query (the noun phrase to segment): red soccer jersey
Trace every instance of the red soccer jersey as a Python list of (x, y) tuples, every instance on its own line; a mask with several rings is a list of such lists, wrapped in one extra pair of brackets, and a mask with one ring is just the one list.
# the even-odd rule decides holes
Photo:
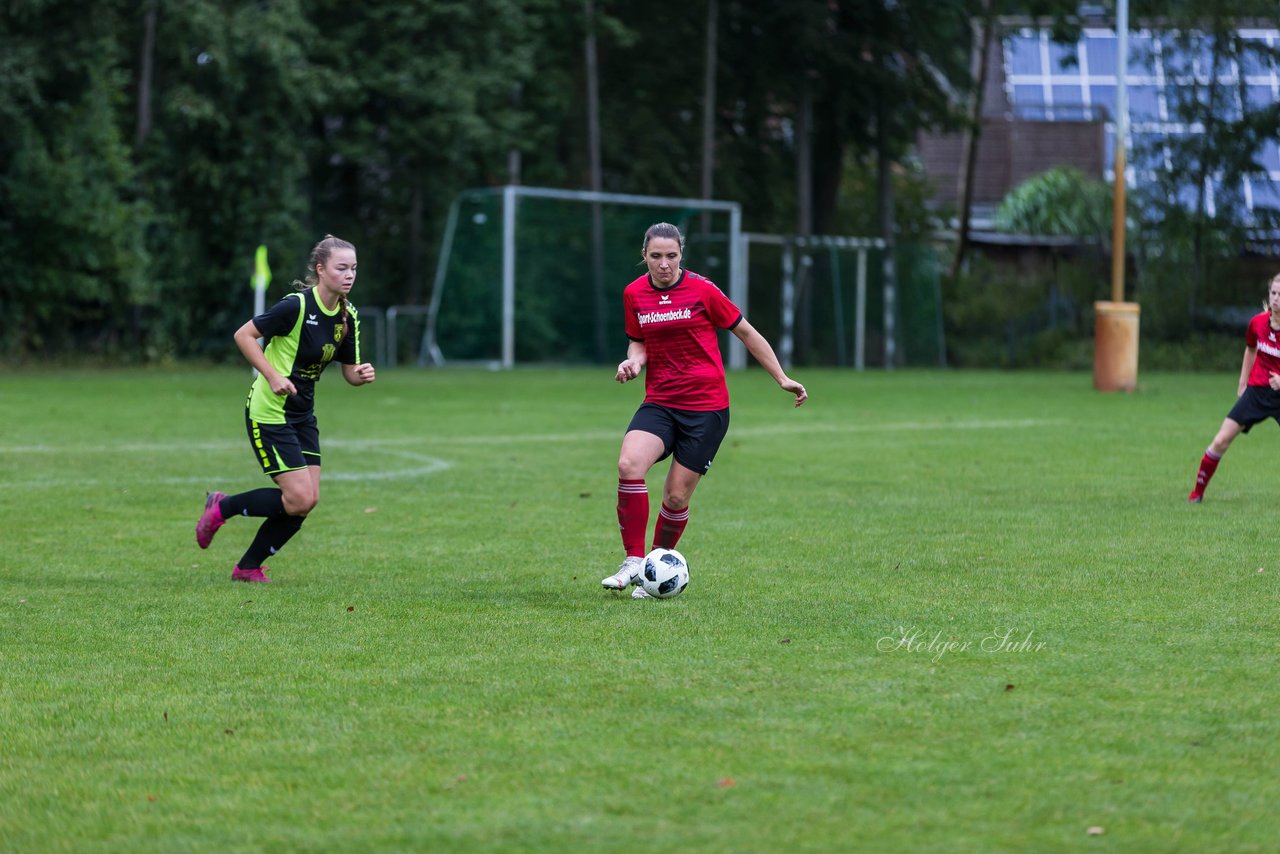
[(1268, 386), (1270, 372), (1280, 373), (1280, 343), (1277, 339), (1280, 333), (1270, 328), (1270, 312), (1264, 311), (1252, 318), (1247, 327), (1246, 334), (1246, 346), (1257, 350), (1256, 357), (1247, 382), (1248, 386)]
[(647, 273), (629, 284), (623, 293), (626, 333), (630, 339), (644, 343), (647, 357), (645, 388), (645, 401), (677, 409), (700, 411), (713, 411), (729, 407), (729, 399), (716, 329), (732, 329), (742, 320), (742, 313), (715, 284), (700, 275), (686, 270), (673, 286), (665, 289), (654, 288)]

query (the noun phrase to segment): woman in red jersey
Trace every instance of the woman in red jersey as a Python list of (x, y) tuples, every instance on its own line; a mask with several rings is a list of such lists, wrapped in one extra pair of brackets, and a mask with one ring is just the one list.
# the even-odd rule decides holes
[[(618, 465), (619, 478), (617, 511), (625, 557), (617, 573), (602, 580), (603, 588), (620, 591), (639, 583), (650, 504), (644, 479), (652, 465), (674, 455), (664, 484), (663, 499), (652, 542), (654, 548), (674, 548), (687, 524), (690, 496), (711, 465), (729, 424), (729, 400), (716, 330), (729, 329), (784, 390), (794, 395), (797, 408), (807, 400), (806, 388), (786, 375), (768, 341), (746, 321), (741, 312), (713, 282), (681, 267), (684, 237), (676, 226), (659, 222), (646, 231), (641, 252), (648, 272), (628, 285), (623, 295), (628, 351), (614, 378), (624, 384), (646, 370), (645, 399), (633, 417), (622, 443)], [(643, 588), (637, 586), (633, 598), (646, 598)]]
[(1238, 386), (1238, 399), (1228, 414), (1202, 458), (1194, 486), (1187, 500), (1192, 503), (1201, 503), (1204, 492), (1220, 461), (1234, 439), (1242, 432), (1247, 433), (1253, 425), (1272, 417), (1280, 424), (1280, 274), (1271, 279), (1265, 310), (1252, 318), (1246, 328), (1246, 343)]

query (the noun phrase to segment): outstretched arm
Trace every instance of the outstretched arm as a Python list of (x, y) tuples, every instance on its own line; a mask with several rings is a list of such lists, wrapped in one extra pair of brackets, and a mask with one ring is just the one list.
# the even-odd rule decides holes
[(644, 342), (631, 340), (628, 345), (627, 356), (619, 365), (615, 376), (616, 382), (625, 383), (638, 376), (648, 360)]
[(768, 341), (744, 318), (731, 331), (739, 338), (750, 353), (775, 380), (782, 389), (795, 395), (795, 406), (800, 407), (807, 399), (807, 392), (803, 385), (793, 380), (787, 376)]

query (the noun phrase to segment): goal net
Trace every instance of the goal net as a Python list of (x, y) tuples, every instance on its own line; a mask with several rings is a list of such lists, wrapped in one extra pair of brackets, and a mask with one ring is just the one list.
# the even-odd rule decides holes
[[(624, 286), (645, 271), (640, 255), (644, 231), (654, 222), (673, 222), (686, 236), (685, 265), (718, 283), (773, 345), (785, 367), (818, 365), (854, 368), (943, 365), (945, 361), (939, 272), (931, 247), (898, 245), (889, 266), (883, 241), (865, 237), (774, 235), (742, 232), (740, 205), (730, 202), (510, 186), (462, 192), (450, 207), (429, 306), (394, 306), (387, 310), (387, 352), (394, 364), (398, 328), (409, 323), (418, 350), (408, 356), (420, 366), (479, 363), (507, 369), (517, 363), (611, 363), (625, 352), (621, 298)], [(745, 368), (748, 356), (738, 339), (726, 333), (720, 337), (727, 367)]]
[[(686, 235), (685, 266), (714, 280), (740, 307), (746, 303), (745, 280), (734, 257), (742, 223), (738, 203), (509, 186), (461, 192), (450, 208), (417, 361), (421, 366), (479, 362), (505, 367), (527, 362), (602, 363), (617, 361), (625, 351), (621, 296), (624, 286), (644, 272), (640, 248), (646, 228), (657, 222), (673, 222)], [(746, 363), (736, 338), (729, 352), (730, 365)]]
[(743, 248), (737, 253), (747, 276), (751, 323), (773, 344), (784, 367), (816, 365), (861, 369), (875, 367), (938, 367), (946, 364), (939, 265), (934, 248), (926, 245), (900, 244), (895, 247), (891, 276), (887, 270), (885, 241), (875, 238), (844, 236), (809, 236), (742, 233)]

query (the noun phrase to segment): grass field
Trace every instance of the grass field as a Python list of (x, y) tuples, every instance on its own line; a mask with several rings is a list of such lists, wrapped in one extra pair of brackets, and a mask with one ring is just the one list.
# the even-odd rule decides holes
[[(1277, 517), (1279, 434), (1268, 424), (1236, 442), (1200, 507), (1184, 503), (1201, 453), (1232, 401), (1234, 375), (1144, 375), (1138, 394), (1101, 396), (1081, 374), (797, 371), (813, 399), (798, 411), (759, 369), (732, 375), (733, 425), (711, 474), (697, 491), (682, 548), (692, 566), (690, 589), (675, 601), (634, 601), (599, 589), (621, 558), (614, 508), (618, 441), (641, 388), (614, 384), (608, 370), (383, 372), (375, 386), (352, 390), (332, 374), (318, 389), (326, 468), (322, 501), (296, 539), (272, 561), (272, 585), (231, 584), (227, 576), (254, 531), (253, 520), (233, 519), (204, 552), (191, 535), (206, 490), (263, 487), (242, 433), (247, 370), (28, 372), (0, 375), (0, 849), (7, 851), (345, 850), (662, 851), (1274, 851), (1280, 836)], [(665, 463), (648, 480), (656, 502)]]

